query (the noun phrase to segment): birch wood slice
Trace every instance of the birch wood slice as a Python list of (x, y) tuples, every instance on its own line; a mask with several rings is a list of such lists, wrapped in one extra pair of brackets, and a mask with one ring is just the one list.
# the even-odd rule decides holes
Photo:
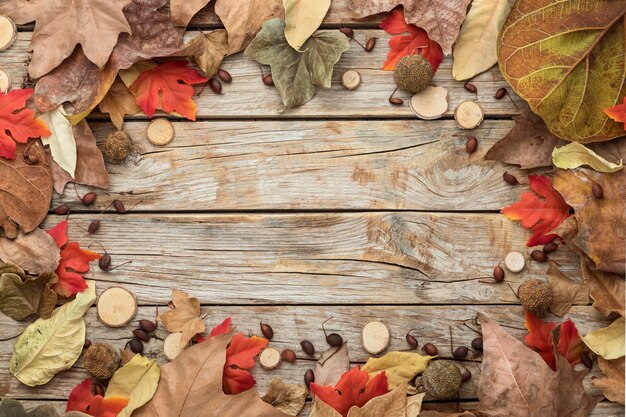
[(360, 85), (361, 81), (361, 76), (357, 71), (353, 70), (348, 70), (343, 73), (342, 77), (341, 82), (344, 87), (349, 90), (354, 90)]
[(420, 119), (431, 120), (440, 118), (447, 112), (448, 106), (447, 91), (445, 88), (437, 86), (429, 86), (421, 92), (412, 96), (410, 100), (410, 108)]
[(6, 16), (0, 14), (0, 51), (3, 51), (11, 47), (15, 43), (17, 33), (17, 29), (13, 20)]
[(101, 293), (98, 300), (97, 307), (97, 312), (99, 320), (108, 326), (113, 328), (125, 326), (135, 317), (137, 310), (137, 302), (135, 296), (129, 291), (121, 287), (111, 287)]
[(11, 80), (9, 75), (8, 74), (8, 73), (1, 69), (0, 70), (0, 91), (2, 94), (6, 94), (10, 88), (11, 84)]
[(275, 369), (280, 365), (281, 361), (280, 352), (276, 349), (272, 347), (266, 347), (261, 353), (259, 357), (259, 361), (262, 367), (266, 369)]
[(470, 100), (466, 100), (459, 104), (456, 109), (454, 113), (454, 117), (457, 123), (460, 128), (469, 130), (478, 127), (481, 123), (483, 121), (484, 115), (483, 111), (479, 104), (474, 101)]
[(525, 265), (525, 259), (523, 255), (519, 252), (509, 252), (505, 258), (505, 265), (507, 269), (511, 272), (516, 273), (520, 272), (524, 269)]
[(171, 361), (175, 359), (184, 349), (184, 346), (181, 346), (182, 333), (179, 332), (175, 333), (170, 333), (165, 339), (163, 345), (163, 351), (167, 359)]
[(154, 145), (159, 146), (164, 146), (168, 144), (173, 140), (174, 136), (174, 126), (168, 119), (164, 118), (157, 118), (150, 122), (147, 128), (147, 135), (148, 141)]
[(367, 323), (363, 328), (361, 333), (362, 339), (362, 345), (365, 351), (374, 355), (378, 354), (385, 350), (389, 346), (390, 340), (390, 331), (384, 323), (377, 321), (373, 321)]

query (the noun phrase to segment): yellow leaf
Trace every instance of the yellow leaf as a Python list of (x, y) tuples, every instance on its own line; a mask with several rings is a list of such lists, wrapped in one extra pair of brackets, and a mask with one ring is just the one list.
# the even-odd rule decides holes
[(320, 26), (331, 4), (331, 0), (283, 0), (285, 12), (285, 37), (287, 41), (296, 51), (300, 51), (301, 47)]
[(148, 402), (153, 396), (156, 391), (160, 377), (160, 369), (155, 360), (150, 360), (138, 354), (136, 354), (129, 362), (115, 372), (109, 383), (106, 393), (105, 398), (120, 397), (129, 399), (128, 404), (116, 417), (130, 417), (132, 412)]
[(461, 28), (460, 34), (456, 41), (453, 53), (453, 79), (458, 80), (465, 80), (485, 71), (497, 63), (497, 41), (498, 33), (505, 21), (510, 9), (508, 0), (474, 0)]
[(385, 371), (388, 381), (388, 387), (391, 391), (401, 384), (409, 381), (417, 375), (425, 370), (430, 360), (435, 357), (427, 356), (423, 356), (417, 353), (409, 352), (390, 352), (379, 358), (370, 357), (362, 369), (368, 372), (371, 378), (382, 371)]
[(610, 360), (616, 359), (625, 356), (625, 330), (624, 332), (625, 321), (624, 317), (620, 317), (609, 326), (595, 331), (583, 336), (583, 340), (585, 343), (591, 350), (605, 359)]
[(552, 151), (552, 157), (554, 165), (559, 168), (566, 169), (573, 169), (583, 165), (587, 165), (596, 171), (606, 173), (612, 173), (623, 169), (623, 163), (621, 159), (619, 165), (606, 160), (592, 150), (577, 142), (574, 142), (567, 145), (557, 148)]

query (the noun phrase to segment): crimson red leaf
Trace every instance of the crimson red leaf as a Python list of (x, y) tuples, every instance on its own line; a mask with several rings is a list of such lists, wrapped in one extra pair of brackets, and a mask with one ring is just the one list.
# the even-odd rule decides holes
[(557, 346), (557, 350), (561, 355), (567, 359), (569, 363), (573, 365), (580, 362), (583, 349), (583, 342), (574, 323), (569, 319), (561, 324), (559, 338)]
[(46, 137), (52, 135), (42, 120), (36, 119), (34, 111), (29, 109), (24, 109), (27, 99), (34, 93), (34, 89), (15, 89), (6, 94), (0, 93), (0, 157), (11, 159), (15, 159), (16, 147), (15, 142), (26, 143), (29, 138)]
[[(525, 317), (525, 325), (529, 333), (525, 338), (525, 341), (528, 346), (539, 352), (546, 363), (554, 370), (556, 370), (556, 360), (554, 352), (554, 347), (553, 332), (558, 326), (552, 322), (544, 322), (526, 310)], [(573, 322), (569, 318), (560, 325), (558, 341), (556, 350), (573, 365), (580, 361), (583, 347), (583, 342)]]
[(95, 417), (116, 417), (121, 410), (128, 404), (128, 399), (120, 397), (113, 397), (105, 399), (100, 395), (93, 396), (92, 391), (92, 386), (93, 380), (90, 378), (77, 385), (71, 392), (66, 407), (66, 412), (73, 411), (79, 411)]

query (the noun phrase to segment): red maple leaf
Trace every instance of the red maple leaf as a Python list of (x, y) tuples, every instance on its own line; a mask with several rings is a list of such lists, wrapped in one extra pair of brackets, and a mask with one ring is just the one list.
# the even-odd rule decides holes
[(147, 116), (151, 118), (158, 107), (168, 113), (176, 112), (186, 117), (190, 120), (195, 120), (196, 105), (192, 98), (194, 91), (191, 85), (209, 81), (200, 75), (196, 69), (188, 67), (188, 61), (169, 61), (147, 70), (143, 71), (139, 77), (128, 89), (135, 95), (136, 102)]
[(116, 417), (123, 408), (125, 408), (129, 401), (127, 398), (118, 397), (104, 398), (100, 395), (93, 396), (92, 391), (92, 386), (93, 380), (89, 378), (76, 386), (70, 393), (66, 408), (66, 412), (73, 411), (79, 411), (95, 417)]
[(201, 343), (205, 341), (210, 337), (215, 336), (226, 334), (231, 328), (231, 318), (226, 318), (222, 323), (214, 327), (211, 331), (208, 337), (205, 338), (205, 337), (200, 334), (197, 337), (197, 343)]
[(580, 362), (583, 349), (583, 342), (574, 323), (569, 319), (561, 324), (559, 339), (557, 346), (557, 351), (568, 360), (569, 363), (573, 365)]
[(27, 99), (34, 93), (34, 89), (15, 89), (6, 94), (0, 93), (0, 156), (9, 159), (14, 159), (16, 151), (16, 142), (26, 143), (29, 138), (46, 137), (52, 135), (42, 120), (36, 119), (34, 111), (29, 109), (24, 109)]
[(404, 18), (404, 12), (401, 6), (394, 9), (388, 17), (381, 22), (380, 27), (388, 33), (396, 36), (392, 36), (388, 43), (390, 48), (387, 58), (383, 66), (383, 70), (394, 70), (399, 60), (403, 57), (407, 55), (419, 53), (431, 63), (434, 75), (443, 59), (443, 54), (441, 46), (436, 42), (431, 40), (428, 36), (425, 30), (414, 25), (407, 24)]
[(91, 251), (81, 249), (78, 242), (68, 242), (67, 231), (68, 221), (62, 221), (47, 232), (52, 236), (58, 246), (61, 250), (60, 255), (61, 259), (56, 270), (58, 281), (53, 287), (54, 291), (65, 297), (69, 297), (74, 294), (83, 291), (88, 287), (82, 275), (90, 270), (89, 262), (100, 259), (101, 255)]
[(367, 371), (361, 371), (358, 366), (344, 373), (339, 381), (335, 386), (324, 386), (313, 383), (310, 384), (311, 393), (345, 417), (352, 406), (362, 407), (371, 399), (378, 396), (386, 394), (388, 390), (387, 378), (384, 371), (370, 379)]
[(626, 97), (624, 97), (624, 104), (619, 104), (603, 110), (609, 117), (617, 122), (625, 123), (624, 128), (626, 131)]
[[(526, 344), (538, 352), (549, 366), (556, 371), (556, 360), (554, 352), (554, 342), (552, 336), (552, 332), (558, 326), (552, 322), (545, 322), (526, 310), (525, 315), (525, 325), (529, 333), (524, 339)], [(583, 343), (576, 328), (574, 323), (569, 318), (560, 325), (560, 332), (559, 339), (556, 350), (573, 365), (580, 361), (583, 347)]]
[(527, 243), (527, 246), (535, 246), (548, 243), (558, 236), (555, 234), (548, 234), (562, 223), (570, 214), (570, 208), (562, 197), (553, 187), (549, 179), (544, 176), (536, 176), (530, 175), (529, 180), (530, 186), (535, 193), (531, 192), (525, 192), (521, 197), (520, 201), (505, 208), (500, 212), (508, 218), (514, 220), (521, 220), (523, 227), (532, 229), (532, 234)]

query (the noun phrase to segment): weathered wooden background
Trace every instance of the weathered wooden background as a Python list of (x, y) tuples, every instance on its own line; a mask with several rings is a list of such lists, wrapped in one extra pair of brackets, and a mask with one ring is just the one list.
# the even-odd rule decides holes
[[(391, 73), (380, 70), (388, 51), (388, 35), (378, 29), (379, 17), (354, 22), (348, 11), (347, 0), (334, 0), (323, 27), (337, 30), (340, 22), (355, 28), (356, 38), (379, 37), (377, 47), (369, 54), (354, 44), (336, 66), (331, 90), (318, 89), (315, 99), (302, 107), (284, 112), (277, 91), (261, 82), (259, 66), (241, 53), (227, 59), (222, 66), (234, 76), (220, 97), (206, 90), (197, 98), (198, 122), (175, 120), (176, 138), (168, 147), (154, 147), (145, 139), (146, 117), (134, 117), (124, 125), (134, 141), (135, 158), (121, 165), (108, 165), (112, 185), (89, 210), (80, 204), (71, 185), (52, 205), (64, 203), (72, 207), (70, 238), (84, 245), (96, 240), (106, 247), (116, 264), (132, 259), (132, 263), (108, 274), (95, 269), (89, 276), (98, 281), (98, 291), (120, 284), (135, 293), (141, 305), (137, 318), (154, 318), (158, 308), (164, 309), (174, 287), (200, 298), (208, 327), (231, 315), (240, 330), (258, 332), (259, 318), (273, 326), (276, 338), (270, 343), (280, 349), (290, 347), (299, 354), (297, 364), (284, 364), (275, 371), (254, 370), (261, 393), (274, 376), (296, 384), (315, 362), (300, 350), (299, 341), (307, 337), (321, 351), (325, 347), (321, 322), (333, 315), (327, 327), (345, 336), (354, 363), (362, 363), (369, 357), (360, 346), (360, 327), (369, 320), (382, 320), (392, 329), (392, 349), (407, 349), (404, 334), (412, 328), (421, 343), (436, 343), (443, 357), (451, 357), (449, 330), (451, 325), (455, 345), (468, 345), (476, 335), (475, 315), (484, 311), (521, 339), (524, 332), (523, 312), (509, 286), (482, 282), (511, 249), (529, 253), (525, 245), (527, 232), (498, 213), (502, 207), (516, 201), (528, 185), (508, 186), (501, 178), (506, 169), (525, 182), (525, 173), (504, 164), (483, 161), (483, 154), (514, 125), (511, 118), (527, 107), (513, 92), (512, 99), (494, 100), (495, 90), (507, 85), (497, 67), (472, 79), (479, 91), (475, 96), (451, 78), (452, 59), (446, 56), (433, 82), (448, 89), (449, 111), (441, 120), (418, 121), (407, 106), (393, 107), (386, 100), (395, 87)], [(81, 363), (36, 390), (20, 384), (7, 370), (13, 344), (25, 326), (0, 315), (0, 395), (26, 400), (32, 405), (53, 401), (61, 410), (71, 389), (86, 377)], [(478, 99), (487, 118), (473, 133), (479, 140), (478, 151), (469, 157), (465, 151), (465, 136), (451, 117), (456, 105), (466, 99)], [(21, 28), (16, 45), (0, 54), (0, 65), (19, 87), (25, 74), (32, 25)], [(87, 316), (89, 338), (124, 346), (133, 328), (111, 329), (102, 326), (92, 309)], [(590, 306), (576, 306), (569, 314), (583, 333), (608, 323)], [(474, 377), (461, 389), (461, 403), (470, 409), (477, 404), (478, 365), (466, 362)], [(575, 254), (562, 248), (552, 257), (571, 278), (581, 280)], [(210, 6), (193, 19), (192, 31), (221, 27)], [(506, 275), (513, 288), (529, 277), (545, 277), (546, 265), (532, 264), (522, 273)], [(362, 85), (355, 91), (346, 91), (338, 82), (345, 69), (357, 69), (362, 75)], [(103, 114), (92, 114), (90, 123), (99, 141), (115, 128)], [(135, 209), (130, 214), (98, 214), (116, 197)], [(602, 401), (593, 416), (624, 416), (623, 407)], [(80, 229), (96, 218), (103, 222), (99, 233), (92, 237)], [(600, 373), (596, 366), (584, 382), (589, 391), (600, 393), (589, 381)], [(51, 214), (44, 225), (47, 229), (63, 218)], [(160, 352), (159, 340), (148, 346), (149, 351)], [(427, 402), (427, 409), (446, 405), (438, 402)]]

